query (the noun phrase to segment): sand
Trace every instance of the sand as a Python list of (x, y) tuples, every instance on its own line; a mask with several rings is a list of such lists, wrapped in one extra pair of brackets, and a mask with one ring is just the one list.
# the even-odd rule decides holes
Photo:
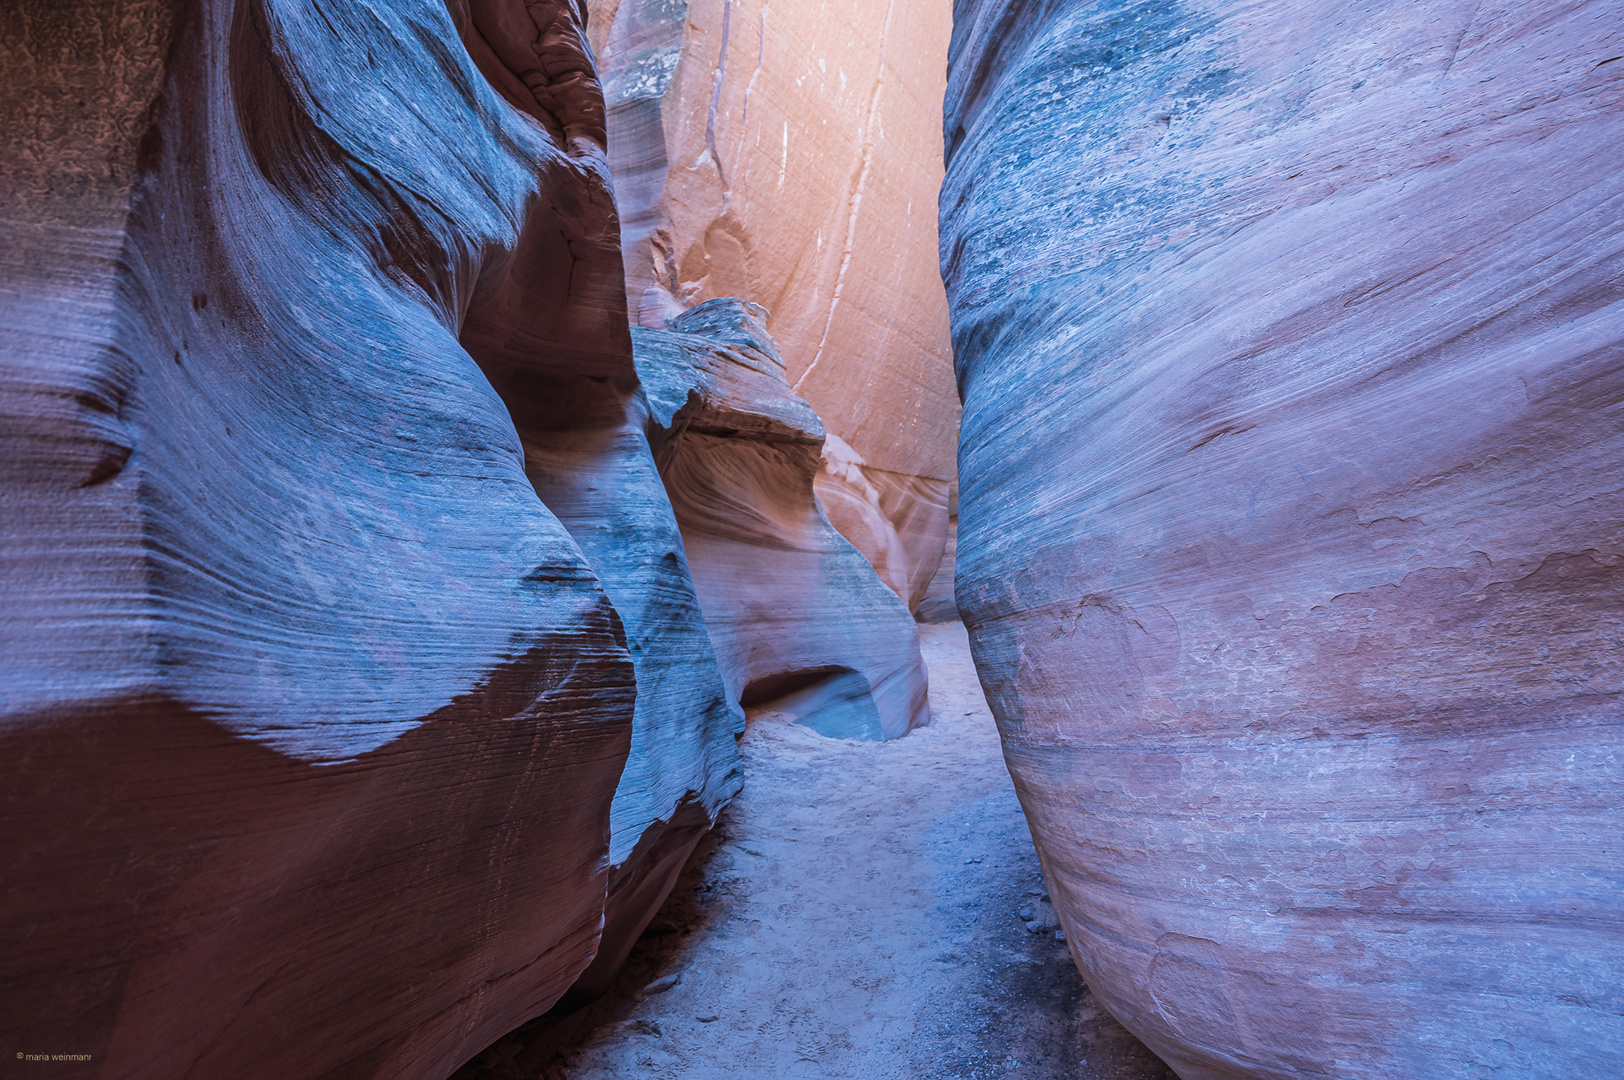
[(542, 1017), (502, 1039), (457, 1073), (458, 1080), (561, 1080), (746, 1078), (1029, 1078), (1047, 1080), (1176, 1080), (1173, 1073), (1094, 1003), (1057, 934), (1038, 864), (970, 658), (964, 628), (956, 623), (920, 627), (931, 680), (932, 724), (892, 743), (829, 740), (766, 710), (753, 714), (742, 742), (745, 788), (700, 849), (608, 996), (570, 1015)]

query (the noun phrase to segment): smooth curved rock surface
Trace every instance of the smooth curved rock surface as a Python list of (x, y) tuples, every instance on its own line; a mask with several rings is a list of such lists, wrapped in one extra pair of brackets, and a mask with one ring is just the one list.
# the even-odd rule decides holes
[(959, 0), (945, 121), (950, 160), (942, 201), (942, 247), (964, 406), (957, 595), (1075, 960), (1105, 1004), (1186, 1079), (1606, 1076), (1624, 1056), (1624, 813), (1618, 795), (1624, 736), (1619, 646), (1624, 375), (1624, 172), (1624, 9), (1617, 3), (1110, 3)]
[(830, 432), (828, 466), (817, 489), (831, 520), (910, 606), (918, 602), (941, 556), (956, 418), (946, 306), (937, 267), (934, 205), (942, 171), (939, 114), (949, 22), (947, 5), (884, 2), (786, 4), (763, 0), (590, 0), (591, 28), (604, 76), (610, 156), (623, 225), (627, 288), (633, 322), (664, 329), (677, 312), (709, 298), (740, 296), (765, 306), (794, 390), (812, 405)]
[(923, 596), (915, 607), (915, 617), (918, 622), (928, 624), (957, 621), (961, 618), (954, 596), (954, 581), (956, 561), (958, 522), (958, 493), (956, 483), (949, 493), (949, 509), (948, 532), (945, 548), (938, 568), (926, 585)]
[(630, 752), (611, 807), (609, 860), (611, 871), (602, 942), (596, 957), (571, 990), (566, 1005), (595, 997), (606, 989), (669, 892), (692, 849), (742, 783), (735, 734), (743, 729), (744, 714), (726, 688), (695, 592), (681, 535), (644, 431), (641, 407), (594, 378), (532, 372), (522, 396), (536, 407), (515, 414), (525, 451), (527, 472), (549, 510), (559, 517), (604, 585), (623, 623), (636, 674), (637, 693)]
[[(14, 944), (0, 968), (0, 1027), (9, 1046), (91, 1054), (78, 1075), (134, 1077), (444, 1076), (494, 1038), (554, 1003), (594, 960), (631, 941), (693, 839), (736, 787), (735, 708), (724, 694), (649, 450), (625, 409), (635, 392), (616, 220), (604, 162), (602, 105), (573, 5), (565, 3), (204, 3), (27, 4), (0, 16), (7, 102), (0, 279), (4, 678), (0, 678), (1, 920)], [(685, 669), (650, 671), (650, 651), (667, 649)], [(599, 481), (622, 485), (614, 502), (595, 496)]]
[(949, 484), (937, 480), (874, 468), (838, 435), (827, 434), (822, 453), (822, 466), (813, 482), (818, 501), (832, 525), (866, 557), (878, 575), (913, 611), (918, 609), (944, 559), (950, 525), (948, 510)]
[(707, 301), (677, 317), (672, 331), (633, 329), (637, 363), (645, 391), (650, 439), (681, 530), (696, 588), (731, 698), (747, 706), (771, 700), (801, 723), (834, 738), (890, 739), (928, 722), (927, 680), (914, 624), (905, 606), (877, 577), (863, 556), (830, 525), (813, 492), (824, 432), (815, 413), (791, 392), (760, 306), (731, 298)]
[(604, 991), (668, 893), (688, 854), (741, 784), (734, 733), (743, 727), (743, 712), (726, 692), (693, 587), (679, 531), (634, 403), (637, 380), (625, 303), (618, 221), (606, 155), (601, 91), (574, 4), (561, 2), (515, 4), (473, 0), (459, 27), (469, 52), (507, 101), (539, 122), (568, 155), (534, 200), (513, 250), (486, 254), (459, 338), (508, 405), (523, 448), (526, 474), (545, 505), (566, 527), (608, 592), (624, 627), (638, 682), (630, 753), (611, 807), (608, 892), (600, 948), (564, 1004), (590, 998)]

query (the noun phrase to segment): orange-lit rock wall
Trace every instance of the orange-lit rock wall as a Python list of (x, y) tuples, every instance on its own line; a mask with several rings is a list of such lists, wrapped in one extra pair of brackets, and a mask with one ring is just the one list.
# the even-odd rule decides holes
[(604, 77), (612, 165), (621, 220), (632, 321), (662, 328), (677, 311), (713, 297), (738, 296), (767, 307), (793, 389), (816, 409), (831, 436), (816, 489), (829, 517), (912, 607), (923, 594), (944, 545), (958, 403), (952, 379), (946, 306), (937, 269), (935, 207), (941, 172), (940, 111), (950, 19), (947, 4), (865, 0), (856, 4), (786, 4), (763, 0), (594, 0), (589, 28)]

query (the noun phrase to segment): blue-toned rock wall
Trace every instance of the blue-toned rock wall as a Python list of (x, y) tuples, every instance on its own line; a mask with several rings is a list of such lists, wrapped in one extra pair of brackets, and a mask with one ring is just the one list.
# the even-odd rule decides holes
[(1247, 3), (958, 0), (945, 122), (949, 166), (941, 201), (942, 253), (964, 409), (956, 593), (1074, 959), (1108, 1008), (1187, 1079), (1606, 1076), (1624, 1055), (1623, 661), (1624, 507), (1624, 8), (1617, 3)]
[(698, 837), (738, 786), (735, 720), (681, 553), (680, 535), (641, 428), (600, 94), (574, 4), (490, 1), (365, 4), (247, 0), (171, 4), (109, 1), (73, 6), (28, 2), (0, 15), (0, 73), (9, 103), (0, 187), (0, 642), (0, 921), (11, 944), (0, 967), (0, 1025), (7, 1051), (89, 1054), (73, 1075), (136, 1077), (441, 1076), (575, 986), (586, 994), (624, 957)]

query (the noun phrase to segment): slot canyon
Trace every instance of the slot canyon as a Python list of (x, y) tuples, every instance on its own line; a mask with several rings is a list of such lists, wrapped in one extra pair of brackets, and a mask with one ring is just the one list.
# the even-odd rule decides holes
[(0, 11), (0, 666), (0, 1076), (113, 1080), (563, 1080), (757, 1078), (1032, 1080), (1603, 1080), (1624, 1076), (1624, 13), (1621, 0), (1250, 0), (15, 0)]

